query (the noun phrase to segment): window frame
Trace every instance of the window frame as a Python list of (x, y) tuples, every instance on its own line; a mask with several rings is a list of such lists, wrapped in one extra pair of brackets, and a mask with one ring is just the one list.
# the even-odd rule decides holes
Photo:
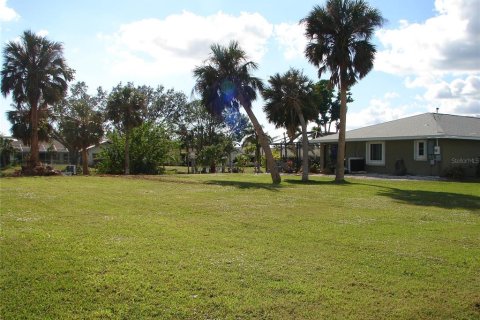
[[(365, 160), (366, 158), (366, 164), (372, 166), (385, 166), (385, 141), (369, 141), (371, 142), (366, 142), (366, 155)], [(371, 157), (371, 146), (373, 145), (377, 145), (380, 144), (382, 149), (381, 156), (381, 160), (372, 160)]]
[[(417, 161), (427, 161), (428, 159), (427, 144), (427, 140), (414, 140), (414, 160)], [(419, 155), (419, 149), (420, 143), (423, 143), (424, 147), (423, 148), (424, 153), (423, 155)]]

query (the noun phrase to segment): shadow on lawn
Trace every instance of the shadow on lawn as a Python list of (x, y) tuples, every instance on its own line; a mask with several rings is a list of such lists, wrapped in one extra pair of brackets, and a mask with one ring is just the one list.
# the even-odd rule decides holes
[(213, 180), (210, 180), (205, 182), (206, 184), (222, 186), (228, 186), (235, 187), (241, 189), (262, 189), (272, 191), (279, 191), (279, 189), (283, 187), (280, 185), (276, 185), (269, 183), (248, 182), (236, 181)]
[(353, 184), (355, 183), (353, 183), (348, 181), (338, 182), (334, 181), (336, 180), (309, 180), (306, 182), (302, 182), (301, 180), (295, 179), (286, 179), (283, 181), (290, 184), (305, 185), (320, 185), (341, 186), (349, 186)]
[(420, 206), (433, 206), (448, 209), (466, 209), (480, 213), (480, 197), (471, 195), (446, 192), (439, 192), (419, 190), (405, 190), (394, 188), (383, 187), (385, 191), (379, 191), (378, 194), (382, 196), (386, 196), (398, 201)]

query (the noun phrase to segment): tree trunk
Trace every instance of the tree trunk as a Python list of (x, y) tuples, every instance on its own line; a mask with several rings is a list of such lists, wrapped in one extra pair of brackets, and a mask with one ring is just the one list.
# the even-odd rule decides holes
[(30, 152), (30, 156), (28, 162), (28, 167), (33, 168), (39, 164), (39, 152), (38, 129), (38, 102), (30, 102), (31, 106), (31, 127)]
[(346, 112), (347, 114), (346, 105), (346, 100), (347, 90), (346, 85), (343, 84), (344, 80), (341, 77), (340, 82), (341, 98), (340, 113), (339, 134), (337, 152), (337, 158), (336, 173), (335, 182), (344, 182), (344, 172), (345, 150), (346, 126)]
[(296, 110), (301, 124), (302, 130), (302, 150), (303, 154), (302, 159), (302, 182), (307, 182), (309, 179), (309, 166), (308, 151), (309, 147), (308, 146), (307, 127), (303, 114), (300, 110), (300, 109), (297, 105)]
[(83, 175), (89, 175), (88, 160), (88, 153), (86, 148), (85, 145), (82, 149), (82, 167)]
[(126, 133), (125, 144), (125, 175), (129, 175), (130, 173), (129, 149), (130, 137), (130, 130), (127, 129)]
[(267, 164), (267, 166), (270, 170), (273, 185), (274, 184), (281, 184), (281, 178), (275, 163), (272, 152), (270, 148), (269, 143), (260, 124), (251, 109), (251, 104), (244, 101), (240, 101), (250, 119), (251, 120), (256, 132), (259, 139), (260, 144), (264, 150)]

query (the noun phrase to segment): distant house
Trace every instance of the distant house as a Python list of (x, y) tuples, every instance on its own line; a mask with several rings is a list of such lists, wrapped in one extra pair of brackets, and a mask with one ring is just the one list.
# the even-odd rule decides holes
[[(65, 146), (55, 139), (51, 139), (49, 142), (41, 141), (39, 143), (39, 153), (40, 161), (44, 163), (53, 164), (62, 164), (69, 163), (69, 150)], [(12, 145), (15, 151), (13, 155), (14, 160), (21, 163), (27, 160), (30, 152), (30, 146), (26, 145), (20, 140), (13, 138), (7, 138), (12, 141)]]
[[(425, 113), (418, 115), (353, 130), (346, 131), (346, 170), (353, 172), (358, 171), (387, 174), (404, 174), (441, 176), (453, 167), (461, 167), (467, 176), (476, 176), (480, 160), (480, 118), (434, 113)], [(326, 169), (333, 167), (336, 161), (338, 134), (313, 139), (311, 143), (320, 144), (321, 152), (321, 168)]]
[(94, 166), (101, 160), (100, 157), (101, 152), (102, 152), (106, 145), (110, 144), (110, 141), (106, 140), (102, 140), (99, 144), (87, 147), (87, 151), (88, 163), (89, 166)]

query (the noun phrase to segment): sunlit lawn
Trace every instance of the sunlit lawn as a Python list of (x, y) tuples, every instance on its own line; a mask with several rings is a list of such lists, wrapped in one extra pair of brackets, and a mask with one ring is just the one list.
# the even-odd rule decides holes
[(352, 179), (346, 185), (336, 185), (320, 177), (306, 185), (299, 183), (299, 177), (285, 176), (281, 187), (272, 187), (268, 175), (226, 174), (222, 175), (172, 175), (146, 178), (96, 177), (1, 178), (0, 214), (0, 319), (424, 319), (480, 319), (480, 185), (473, 183), (367, 180)]

